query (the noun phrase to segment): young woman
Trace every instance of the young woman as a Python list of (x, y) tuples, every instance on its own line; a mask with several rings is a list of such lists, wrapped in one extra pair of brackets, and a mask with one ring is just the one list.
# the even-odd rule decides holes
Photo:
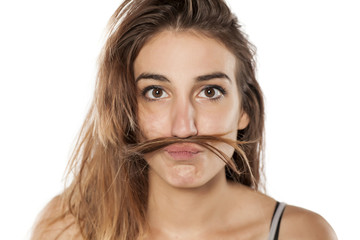
[(315, 213), (296, 207), (280, 203), (259, 191), (262, 187), (261, 160), (263, 141), (264, 119), (263, 97), (256, 79), (252, 47), (241, 31), (236, 18), (222, 0), (184, 0), (180, 1), (146, 0), (126, 0), (112, 16), (110, 32), (101, 57), (94, 101), (84, 125), (68, 171), (74, 174), (73, 181), (60, 196), (55, 197), (45, 209), (34, 231), (33, 239), (250, 239), (336, 239), (334, 232), (325, 220)]

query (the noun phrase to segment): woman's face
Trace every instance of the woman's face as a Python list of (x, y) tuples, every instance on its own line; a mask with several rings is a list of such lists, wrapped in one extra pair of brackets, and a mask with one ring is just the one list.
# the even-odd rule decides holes
[[(185, 32), (163, 31), (149, 40), (141, 50), (134, 63), (134, 71), (138, 92), (138, 117), (139, 125), (145, 139), (152, 139), (162, 137), (173, 137), (186, 138), (197, 135), (209, 135), (222, 134), (226, 137), (235, 140), (238, 129), (246, 127), (247, 123), (247, 116), (240, 111), (240, 98), (235, 79), (236, 60), (234, 55), (218, 41), (190, 31)], [(196, 144), (185, 143), (187, 144), (173, 144), (165, 148), (146, 155), (145, 158), (149, 165), (149, 174), (150, 180), (161, 181), (176, 187), (198, 187), (204, 185), (217, 176), (225, 176), (224, 162), (208, 150)], [(212, 144), (230, 156), (233, 154), (233, 148), (221, 143)]]

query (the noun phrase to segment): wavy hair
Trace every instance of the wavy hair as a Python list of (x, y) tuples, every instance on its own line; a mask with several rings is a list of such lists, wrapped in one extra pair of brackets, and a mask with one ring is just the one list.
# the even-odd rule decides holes
[[(110, 240), (115, 239), (130, 240), (142, 238), (146, 231), (146, 212), (148, 192), (147, 174), (148, 166), (143, 157), (144, 153), (151, 152), (178, 141), (194, 142), (209, 149), (227, 164), (226, 173), (228, 180), (238, 182), (257, 190), (259, 190), (261, 175), (264, 123), (264, 106), (262, 93), (255, 75), (254, 47), (249, 43), (246, 36), (242, 31), (237, 19), (223, 0), (125, 0), (110, 19), (107, 39), (99, 60), (99, 66), (94, 99), (81, 131), (73, 154), (68, 166), (68, 173), (74, 179), (61, 195), (63, 210), (61, 215), (49, 222), (51, 224), (68, 216), (72, 216), (84, 239), (95, 239)], [(195, 136), (187, 139), (171, 138), (156, 139), (143, 142), (138, 141), (141, 133), (137, 124), (137, 103), (133, 64), (140, 50), (152, 36), (164, 30), (179, 31), (194, 31), (222, 42), (237, 58), (236, 79), (243, 109), (249, 116), (249, 125), (238, 133), (236, 141), (225, 139), (220, 136)], [(221, 141), (233, 146), (236, 152), (230, 158), (209, 144), (214, 141)]]

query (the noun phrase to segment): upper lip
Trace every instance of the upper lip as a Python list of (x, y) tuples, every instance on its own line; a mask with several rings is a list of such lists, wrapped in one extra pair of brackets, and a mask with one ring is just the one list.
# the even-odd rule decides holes
[(187, 152), (192, 153), (194, 154), (202, 151), (202, 150), (197, 144), (189, 143), (174, 143), (176, 144), (172, 144), (164, 148), (164, 150), (170, 153), (183, 152)]

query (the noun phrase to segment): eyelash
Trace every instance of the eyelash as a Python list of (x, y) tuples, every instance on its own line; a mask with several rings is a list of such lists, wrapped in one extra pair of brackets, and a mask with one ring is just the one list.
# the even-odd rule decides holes
[(202, 89), (200, 93), (201, 93), (206, 90), (210, 89), (214, 89), (218, 90), (221, 94), (221, 95), (215, 98), (207, 98), (208, 100), (213, 101), (219, 101), (222, 97), (226, 96), (227, 93), (225, 89), (217, 85), (208, 85), (206, 86)]
[(146, 96), (146, 95), (150, 90), (159, 89), (165, 92), (165, 91), (162, 87), (155, 85), (152, 85), (145, 87), (141, 92), (142, 97), (146, 100), (149, 101), (156, 101), (159, 99), (155, 98), (150, 98)]
[[(166, 94), (166, 92), (161, 86), (155, 85), (151, 85), (146, 87), (141, 91), (141, 95), (145, 100), (150, 101), (156, 101), (160, 99), (161, 98), (152, 98), (146, 97), (146, 95), (150, 90), (159, 89), (165, 92)], [(227, 91), (223, 88), (217, 85), (208, 85), (204, 87), (200, 92), (201, 93), (206, 90), (211, 89), (215, 89), (221, 92), (221, 96), (214, 98), (207, 98), (208, 100), (213, 101), (217, 101), (227, 94)]]

